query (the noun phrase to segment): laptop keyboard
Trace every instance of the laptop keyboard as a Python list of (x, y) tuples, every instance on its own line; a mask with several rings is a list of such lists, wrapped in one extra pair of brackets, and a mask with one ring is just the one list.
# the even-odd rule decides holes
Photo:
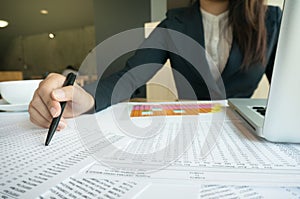
[(257, 112), (263, 116), (265, 116), (266, 111), (266, 107), (259, 106), (255, 106), (251, 108), (253, 109)]

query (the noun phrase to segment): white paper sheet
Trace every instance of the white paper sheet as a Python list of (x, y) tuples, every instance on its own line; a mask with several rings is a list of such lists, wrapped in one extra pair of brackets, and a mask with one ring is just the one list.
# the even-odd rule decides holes
[(96, 198), (107, 199), (130, 198), (132, 198), (136, 195), (148, 188), (148, 184), (128, 181), (111, 180), (107, 179), (87, 178), (77, 178), (75, 176), (67, 179), (55, 186), (50, 189), (46, 192), (39, 196), (40, 199), (63, 198), (81, 198), (92, 199)]
[(196, 185), (174, 184), (165, 184), (157, 183), (151, 185), (144, 191), (134, 197), (134, 199), (143, 199), (162, 198), (183, 199), (181, 198), (196, 199), (220, 199), (218, 198), (227, 199), (237, 198), (248, 199), (271, 199), (280, 199), (284, 198), (293, 199), (298, 199), (300, 196), (300, 188), (273, 187), (242, 186), (215, 185)]
[(201, 198), (205, 199), (212, 198), (220, 198), (224, 199), (237, 198), (254, 199), (252, 198), (270, 198), (274, 199), (278, 198), (287, 198), (291, 199), (293, 198), (295, 199), (300, 197), (300, 188), (275, 187), (268, 187), (246, 186), (234, 186), (214, 185), (203, 185), (205, 186), (201, 186), (198, 198), (201, 199)]
[(48, 147), (44, 146), (47, 130), (35, 127), (29, 120), (28, 113), (0, 113), (0, 149), (1, 153), (0, 158), (1, 163), (0, 174), (0, 198), (34, 198), (71, 175), (77, 172), (82, 168), (93, 161), (86, 150), (82, 146), (76, 132), (71, 128), (56, 133)]
[[(174, 180), (192, 182), (205, 182), (209, 184), (219, 183), (234, 184), (246, 183), (251, 185), (280, 186), (284, 185), (295, 186), (300, 186), (300, 144), (289, 144), (271, 143), (256, 137), (249, 132), (245, 127), (245, 123), (237, 118), (232, 112), (228, 111), (225, 119), (222, 124), (218, 121), (210, 122), (211, 116), (210, 114), (199, 116), (196, 124), (194, 120), (180, 121), (176, 123), (177, 118), (168, 119), (164, 120), (159, 133), (147, 139), (137, 139), (133, 136), (129, 136), (117, 128), (108, 129), (107, 125), (103, 125), (104, 136), (111, 138), (113, 134), (115, 142), (105, 145), (101, 145), (100, 150), (101, 159), (100, 160), (101, 164), (95, 164), (85, 171), (86, 174), (97, 175), (104, 177), (132, 177), (143, 180), (147, 180), (157, 182), (169, 182)], [(170, 160), (177, 155), (175, 150), (182, 148), (187, 139), (191, 138), (195, 128), (197, 131), (191, 145), (185, 153), (171, 161), (166, 163), (166, 159)], [(172, 143), (177, 135), (180, 136), (179, 142), (176, 141), (174, 150), (165, 150), (163, 154), (156, 154), (152, 152)], [(98, 117), (99, 124), (98, 128), (102, 129), (101, 122), (105, 121), (113, 127), (114, 118), (110, 119), (109, 112), (102, 114)], [(89, 134), (87, 140), (93, 140), (93, 144), (97, 145), (97, 130), (91, 129)], [(205, 156), (201, 155), (201, 150), (205, 145), (212, 150)], [(206, 141), (207, 133), (212, 133), (214, 140), (209, 142)], [(106, 147), (111, 149), (111, 145), (115, 145), (115, 150), (107, 150)], [(147, 119), (140, 118), (139, 123), (145, 122)], [(221, 129), (221, 133), (214, 131), (214, 129)], [(147, 156), (147, 154), (152, 154), (152, 156)], [(107, 152), (102, 154), (101, 151)], [(81, 118), (84, 120), (89, 118)], [(212, 131), (208, 131), (211, 127)], [(103, 163), (108, 166), (103, 166)]]
[(76, 127), (73, 120), (69, 120), (69, 127), (61, 132), (56, 132), (49, 146), (44, 146), (47, 129), (43, 129), (36, 127), (30, 123), (28, 113), (0, 113), (0, 148), (1, 152), (0, 159), (1, 163), (0, 174), (0, 198), (60, 198), (105, 198), (109, 199), (118, 198), (130, 198), (147, 188), (149, 183), (145, 183), (130, 181), (105, 179), (101, 178), (82, 178), (75, 176), (85, 167), (95, 161), (89, 154), (82, 145), (76, 131)]
[[(62, 198), (67, 195), (71, 197), (87, 196), (93, 198), (94, 194), (100, 197), (112, 197), (114, 193), (115, 198), (165, 198), (169, 196), (180, 198), (184, 194), (190, 198), (238, 197), (243, 198), (275, 198), (279, 196), (283, 198), (299, 198), (300, 192), (300, 145), (294, 144), (279, 144), (267, 142), (254, 136), (244, 127), (244, 123), (230, 113), (225, 118), (221, 133), (212, 131), (214, 142), (204, 140), (211, 127), (212, 114), (200, 115), (196, 119), (181, 121), (179, 126), (175, 117), (162, 120), (160, 132), (146, 139), (138, 139), (121, 131), (113, 122), (114, 118), (109, 117), (109, 110), (94, 115), (79, 117), (79, 121), (70, 120), (68, 128), (61, 132), (57, 132), (48, 148), (43, 145), (48, 130), (37, 128), (29, 122), (28, 113), (0, 113), (0, 165), (0, 198), (33, 198), (37, 197), (48, 198)], [(185, 147), (191, 137), (193, 139), (190, 146), (184, 153), (176, 157), (180, 153), (170, 150), (165, 150), (163, 155), (152, 153), (158, 150), (163, 150), (170, 142), (174, 142), (176, 136), (180, 136), (175, 148), (181, 149)], [(143, 128), (153, 122), (146, 118), (136, 118), (133, 122)], [(102, 183), (110, 183), (114, 186), (101, 192), (101, 188), (94, 188), (93, 182), (97, 180), (97, 186)], [(103, 151), (106, 157), (97, 162), (90, 156), (91, 152), (98, 161), (97, 155), (103, 155)], [(114, 166), (121, 163), (123, 169), (128, 167), (128, 170), (116, 170)], [(204, 156), (201, 151), (206, 143), (206, 149), (212, 149)], [(94, 139), (99, 137), (99, 128), (102, 132), (103, 140)], [(115, 150), (109, 151), (107, 146), (116, 146)], [(137, 158), (133, 154), (143, 154)], [(217, 129), (221, 126), (215, 126), (211, 129)], [(217, 120), (213, 125), (220, 125)], [(79, 131), (84, 130), (78, 134), (78, 125), (80, 125)], [(198, 130), (194, 137), (193, 130)], [(127, 190), (119, 189), (120, 185)], [(140, 170), (131, 170), (136, 167)], [(77, 190), (75, 196), (73, 190)], [(166, 162), (164, 158), (171, 161)], [(82, 122), (86, 123), (81, 127)], [(97, 124), (93, 123), (95, 119)], [(101, 152), (97, 154), (100, 148)], [(150, 152), (151, 156), (147, 156)]]

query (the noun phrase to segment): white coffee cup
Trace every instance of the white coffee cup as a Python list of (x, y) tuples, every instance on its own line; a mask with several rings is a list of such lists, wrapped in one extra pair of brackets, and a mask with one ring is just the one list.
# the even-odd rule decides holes
[(0, 93), (3, 99), (10, 104), (29, 104), (33, 96), (36, 89), (38, 88), (39, 84), (42, 80), (20, 80), (16, 81), (10, 81), (0, 82)]

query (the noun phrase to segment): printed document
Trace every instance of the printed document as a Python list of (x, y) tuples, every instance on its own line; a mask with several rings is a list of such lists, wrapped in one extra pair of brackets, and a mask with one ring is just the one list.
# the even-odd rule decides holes
[[(129, 118), (132, 104), (121, 103), (96, 114), (90, 115), (84, 115), (77, 118), (68, 120), (68, 127), (60, 132), (56, 132), (50, 145), (46, 147), (44, 143), (48, 130), (37, 127), (30, 123), (28, 113), (0, 113), (0, 165), (0, 198), (96, 198), (154, 198), (164, 197), (180, 198), (183, 193), (191, 198), (231, 197), (250, 198), (267, 198), (271, 196), (279, 196), (283, 198), (299, 198), (300, 192), (300, 144), (292, 144), (272, 143), (254, 136), (246, 127), (245, 123), (224, 107), (223, 111), (204, 113), (192, 116), (142, 117)], [(175, 109), (177, 114), (182, 110)]]

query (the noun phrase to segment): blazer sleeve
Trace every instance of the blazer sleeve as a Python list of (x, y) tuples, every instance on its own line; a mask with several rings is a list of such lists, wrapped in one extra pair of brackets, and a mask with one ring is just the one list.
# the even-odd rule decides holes
[(133, 56), (127, 60), (125, 67), (120, 71), (115, 73), (104, 79), (99, 81), (96, 89), (95, 94), (91, 93), (95, 99), (95, 110), (99, 111), (109, 106), (129, 99), (136, 89), (143, 85), (155, 75), (162, 67), (167, 60), (169, 56), (169, 52), (165, 51), (168, 39), (165, 38), (167, 35), (161, 32), (159, 28), (168, 28), (169, 19), (168, 17), (157, 26), (160, 27), (155, 29), (150, 35), (141, 45), (135, 52)]

